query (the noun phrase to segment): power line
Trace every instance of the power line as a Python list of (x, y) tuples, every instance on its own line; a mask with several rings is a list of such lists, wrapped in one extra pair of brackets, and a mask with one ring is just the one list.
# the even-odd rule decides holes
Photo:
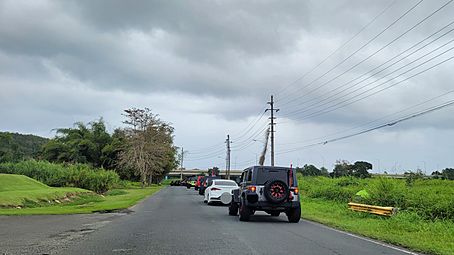
[[(240, 138), (243, 137), (249, 133), (255, 126), (260, 120), (264, 116), (265, 112), (264, 110), (261, 110), (261, 113), (258, 118), (248, 124), (245, 129), (247, 131), (241, 131), (238, 136), (236, 134), (234, 135)], [(221, 143), (217, 143), (213, 145), (206, 147), (198, 149), (191, 150), (190, 154), (194, 155), (195, 154), (208, 154), (205, 152), (209, 151), (209, 153), (212, 153), (212, 150), (216, 148), (220, 148), (224, 143), (223, 142)]]
[[(432, 34), (415, 44), (403, 51), (374, 68), (367, 72), (339, 86), (332, 90), (325, 93), (326, 94), (332, 93), (361, 78), (366, 77), (366, 78), (361, 80), (361, 81), (356, 83), (352, 86), (348, 87), (347, 89), (351, 88), (386, 70), (400, 62), (419, 51), (431, 44), (451, 33), (454, 29), (451, 29), (429, 42), (410, 53), (398, 60), (384, 68), (372, 74), (371, 73), (381, 67), (395, 59), (429, 39), (454, 23), (452, 20), (451, 22)], [(314, 101), (318, 98), (313, 98), (308, 100), (301, 100), (302, 102), (298, 105), (301, 106)], [(289, 116), (301, 110), (295, 110), (281, 116)], [(318, 88), (320, 88), (329, 82), (327, 82)], [(327, 98), (320, 100), (323, 101), (327, 99)], [(308, 95), (306, 93), (303, 97)], [(366, 75), (371, 74), (368, 76)], [(347, 90), (342, 90), (345, 91)]]
[(449, 91), (442, 94), (419, 103), (390, 114), (384, 116), (380, 118), (364, 123), (358, 125), (354, 127), (335, 132), (324, 136), (311, 139), (307, 139), (303, 141), (298, 142), (286, 143), (282, 143), (279, 145), (288, 145), (299, 144), (317, 140), (323, 140), (328, 139), (332, 136), (361, 128), (366, 127), (371, 124), (384, 120), (387, 118), (394, 116), (407, 111), (411, 110), (428, 103), (446, 96), (450, 94), (454, 93), (454, 89)]
[(232, 147), (235, 151), (240, 151), (248, 147), (253, 143), (255, 138), (256, 138), (268, 128), (268, 123), (265, 127), (259, 130), (252, 135), (246, 140), (241, 144), (240, 145), (236, 145)]
[[(403, 18), (409, 13), (414, 10), (417, 6), (423, 2), (425, 0), (420, 0), (392, 22), (380, 32), (370, 39), (356, 50), (341, 61), (327, 71), (317, 78), (313, 80), (305, 86), (301, 88), (300, 88), (296, 91), (299, 91), (309, 86), (315, 82), (319, 80), (325, 76), (344, 63), (351, 58), (357, 53), (363, 49), (388, 30), (389, 29)], [(294, 99), (283, 103), (281, 103), (281, 107), (285, 106), (296, 100), (298, 100), (298, 98)], [(448, 3), (452, 1), (454, 0), (450, 0)]]
[(371, 128), (358, 132), (352, 134), (339, 137), (320, 142), (306, 145), (301, 147), (289, 150), (283, 151), (276, 154), (280, 154), (279, 155), (288, 153), (298, 151), (302, 149), (316, 146), (321, 145), (326, 145), (326, 144), (346, 139), (374, 131), (380, 129), (393, 126), (397, 124), (411, 119), (416, 118), (441, 109), (454, 105), (454, 100), (451, 100), (440, 105), (415, 113), (411, 114), (399, 119)]
[[(325, 86), (335, 80), (344, 75), (358, 66), (371, 58), (404, 36), (421, 24), (426, 21), (434, 15), (444, 8), (454, 0), (450, 0), (425, 17), (395, 38), (382, 47), (359, 62), (349, 68), (340, 74), (331, 79), (317, 87), (305, 93), (303, 97), (309, 95)], [(286, 105), (301, 99), (301, 97), (299, 98), (293, 98), (295, 99), (289, 101)]]
[[(311, 110), (327, 105), (332, 102), (336, 101), (336, 100), (344, 98), (347, 95), (341, 95), (344, 92), (348, 91), (348, 89), (352, 88), (368, 79), (365, 79), (352, 85), (345, 89), (308, 106), (303, 110), (299, 109), (292, 112), (284, 116), (289, 116), (293, 115), (297, 113), (299, 114), (311, 111)], [(349, 95), (369, 86), (370, 85), (376, 83), (385, 78), (390, 76), (398, 71), (411, 65), (433, 53), (453, 42), (454, 42), (454, 39), (449, 41), (436, 48), (406, 64), (389, 73), (378, 79), (358, 88), (348, 92), (348, 96)], [(415, 67), (392, 78), (385, 82), (386, 83), (391, 81), (404, 75), (409, 71), (413, 70), (418, 67), (423, 65), (432, 60), (445, 54), (453, 49), (454, 49), (454, 46), (443, 52), (420, 64)], [(375, 75), (387, 69), (388, 67), (374, 74)], [(338, 95), (342, 96), (335, 98), (334, 97)], [(396, 61), (393, 65), (397, 63)], [(352, 98), (357, 97), (353, 96)]]
[(365, 30), (372, 24), (389, 9), (395, 4), (396, 0), (394, 0), (385, 8), (379, 13), (371, 20), (356, 33), (335, 50), (316, 65), (310, 70), (305, 73), (294, 81), (286, 85), (282, 90), (277, 92), (275, 96), (280, 96), (280, 95), (285, 93), (287, 89), (294, 85), (301, 80), (314, 71), (323, 64), (334, 55), (342, 49), (352, 41)]
[[(448, 58), (429, 67), (406, 78), (398, 82), (392, 84), (384, 88), (380, 89), (362, 97), (358, 96), (364, 95), (364, 94), (377, 88), (384, 84), (385, 84), (423, 65), (446, 53), (441, 53), (436, 56), (431, 58), (416, 66), (390, 79), (356, 95), (354, 97), (347, 99), (325, 108), (307, 115), (294, 119), (295, 120), (302, 120), (325, 114), (347, 106), (379, 93), (386, 90), (396, 86), (412, 78), (422, 74), (451, 60), (454, 58), (454, 56)], [(451, 48), (445, 52), (452, 50), (454, 48)], [(357, 100), (355, 98), (360, 97)], [(356, 100), (351, 101), (353, 99)]]

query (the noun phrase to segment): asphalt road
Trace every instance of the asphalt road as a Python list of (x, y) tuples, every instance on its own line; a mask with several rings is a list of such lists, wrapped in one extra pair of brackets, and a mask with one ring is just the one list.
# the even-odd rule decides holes
[[(0, 217), (0, 253), (13, 254), (170, 254), (266, 254), (348, 255), (353, 254), (369, 255), (386, 254), (393, 255), (414, 254), (399, 248), (332, 229), (316, 223), (305, 221), (295, 224), (288, 223), (285, 215), (275, 218), (259, 212), (248, 222), (240, 222), (237, 217), (228, 216), (227, 208), (222, 206), (208, 206), (202, 202), (202, 198), (193, 189), (189, 190), (182, 187), (168, 187), (133, 208), (134, 212), (126, 214), (16, 217)], [(20, 241), (29, 239), (33, 241)]]

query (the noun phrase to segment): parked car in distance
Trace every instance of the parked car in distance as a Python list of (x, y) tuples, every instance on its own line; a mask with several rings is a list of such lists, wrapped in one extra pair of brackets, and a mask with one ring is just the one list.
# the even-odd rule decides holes
[(232, 199), (232, 195), (231, 195), (233, 190), (238, 189), (238, 186), (236, 182), (231, 180), (218, 179), (214, 179), (213, 181), (212, 179), (212, 184), (206, 188), (205, 193), (204, 202), (211, 204), (215, 202), (221, 202), (221, 203), (226, 205), (231, 203)]
[(180, 186), (187, 186), (187, 184), (188, 180), (186, 179), (184, 179), (179, 182), (180, 184)]
[(198, 177), (189, 177), (187, 180), (186, 186), (189, 190), (191, 187), (195, 187), (196, 182), (196, 178)]
[(239, 188), (232, 191), (232, 202), (229, 207), (229, 215), (239, 215), (239, 221), (248, 221), (255, 211), (264, 211), (272, 216), (279, 216), (283, 211), (287, 216), (289, 222), (295, 223), (299, 222), (301, 215), (301, 210), (298, 187), (295, 169), (280, 167), (256, 166), (245, 169), (243, 172)]
[(206, 188), (210, 186), (211, 185), (213, 180), (222, 178), (218, 176), (206, 176), (208, 177), (204, 177), (203, 180), (202, 184), (199, 188), (199, 195), (204, 195), (205, 193)]

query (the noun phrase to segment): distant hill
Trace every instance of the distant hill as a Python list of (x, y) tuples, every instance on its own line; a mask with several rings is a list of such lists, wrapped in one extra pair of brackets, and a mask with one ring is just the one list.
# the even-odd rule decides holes
[(28, 135), (23, 134), (6, 132), (0, 132), (0, 162), (13, 161), (17, 161), (25, 159), (35, 158), (43, 145), (49, 141), (49, 139), (38, 136), (27, 134)]

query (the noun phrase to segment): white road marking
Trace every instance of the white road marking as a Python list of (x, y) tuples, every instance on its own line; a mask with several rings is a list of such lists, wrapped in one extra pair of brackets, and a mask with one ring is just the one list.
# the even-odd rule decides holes
[(132, 251), (132, 249), (116, 249), (112, 250), (112, 252), (125, 252)]
[(340, 230), (324, 225), (320, 223), (314, 222), (307, 220), (302, 219), (302, 221), (315, 225), (323, 227), (323, 228), (331, 230), (340, 233), (362, 240), (366, 241), (382, 246), (399, 251), (407, 254), (414, 255), (422, 255), (422, 254), (414, 252), (401, 248), (391, 245), (378, 241), (368, 238), (360, 236), (344, 231)]

